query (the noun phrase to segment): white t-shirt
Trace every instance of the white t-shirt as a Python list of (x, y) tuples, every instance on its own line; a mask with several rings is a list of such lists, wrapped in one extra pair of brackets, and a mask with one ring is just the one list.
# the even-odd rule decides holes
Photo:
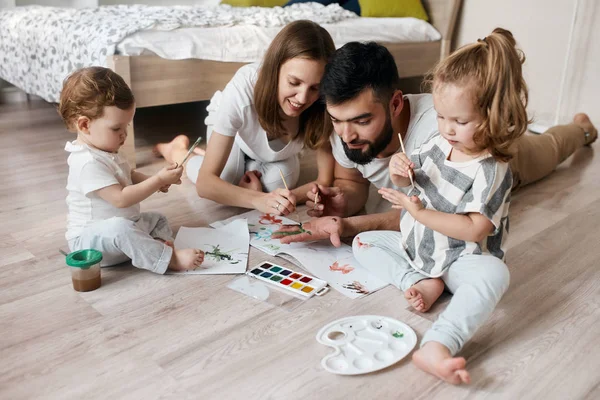
[(402, 244), (413, 267), (426, 275), (433, 277), (441, 276), (448, 267), (461, 256), (472, 254), (490, 254), (504, 260), (505, 251), (504, 245), (508, 232), (508, 215), (512, 182), (512, 176), (508, 163), (496, 161), (491, 155), (487, 154), (466, 162), (455, 162), (447, 160), (453, 147), (442, 136), (436, 136), (410, 155), (410, 159), (415, 165), (415, 188), (409, 193), (419, 197), (426, 209), (431, 209), (450, 214), (478, 213), (489, 219), (496, 229), (480, 242), (470, 242), (449, 237), (430, 228), (417, 221), (404, 209), (401, 214), (400, 229), (402, 233)]
[(222, 92), (216, 92), (208, 107), (209, 115), (206, 119), (206, 125), (212, 125), (213, 131), (223, 135), (236, 137), (236, 142), (244, 153), (254, 160), (265, 162), (272, 162), (285, 160), (299, 153), (303, 147), (303, 137), (297, 137), (285, 145), (279, 140), (275, 140), (270, 143), (266, 132), (261, 126), (254, 106), (253, 99), (254, 88), (258, 75), (259, 63), (252, 63), (240, 68)]
[(132, 184), (131, 170), (124, 155), (120, 151), (118, 154), (105, 152), (74, 141), (66, 143), (65, 150), (70, 153), (68, 158), (69, 172), (66, 189), (69, 191), (66, 200), (68, 208), (66, 240), (71, 240), (79, 236), (84, 228), (89, 224), (114, 217), (121, 217), (132, 220), (140, 219), (140, 205), (138, 204), (125, 208), (119, 208), (115, 207), (98, 196), (95, 191), (112, 185), (119, 184), (124, 187)]
[[(407, 154), (411, 154), (416, 149), (432, 137), (438, 134), (437, 114), (433, 106), (432, 94), (419, 94), (417, 95), (405, 95), (404, 99), (409, 101), (410, 109), (410, 119), (406, 135), (403, 139)], [(392, 184), (389, 174), (389, 163), (391, 156), (383, 158), (376, 158), (366, 165), (360, 165), (349, 160), (345, 153), (340, 139), (336, 134), (332, 134), (330, 140), (332, 147), (332, 152), (337, 163), (344, 168), (355, 168), (377, 188), (385, 187), (390, 188), (401, 189)]]

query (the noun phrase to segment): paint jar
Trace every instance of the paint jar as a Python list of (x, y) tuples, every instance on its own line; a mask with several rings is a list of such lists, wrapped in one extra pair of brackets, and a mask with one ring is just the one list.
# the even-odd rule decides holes
[(100, 263), (102, 259), (102, 252), (92, 249), (86, 249), (73, 252), (67, 255), (66, 260), (67, 265), (70, 267), (73, 286), (74, 290), (81, 292), (93, 291), (101, 286), (101, 272)]

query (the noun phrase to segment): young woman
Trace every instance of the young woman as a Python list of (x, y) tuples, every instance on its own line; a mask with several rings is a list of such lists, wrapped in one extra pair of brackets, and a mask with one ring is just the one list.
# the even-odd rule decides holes
[[(329, 57), (336, 50), (328, 31), (311, 21), (295, 21), (283, 28), (270, 45), (261, 64), (251, 64), (240, 68), (224, 90), (214, 95), (208, 108), (209, 114), (206, 120), (208, 142), (206, 151), (189, 159), (186, 168), (187, 176), (196, 183), (197, 191), (200, 196), (223, 204), (253, 209), (277, 215), (286, 215), (295, 210), (296, 202), (304, 202), (311, 184), (290, 190), (285, 189), (280, 170), (290, 189), (295, 187), (299, 177), (299, 152), (306, 146), (317, 150), (320, 174), (316, 182), (326, 186), (331, 185), (333, 167), (322, 164), (334, 163), (327, 145), (329, 135), (322, 134), (324, 130), (330, 131), (323, 104), (319, 103), (319, 84)], [(189, 146), (188, 138), (181, 134), (171, 142), (157, 145), (156, 150), (170, 162), (182, 160)]]

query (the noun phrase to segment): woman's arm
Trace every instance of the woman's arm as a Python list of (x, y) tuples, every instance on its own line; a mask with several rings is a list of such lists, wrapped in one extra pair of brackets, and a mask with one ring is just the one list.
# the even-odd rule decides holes
[(196, 181), (196, 187), (198, 195), (222, 204), (239, 207), (254, 209), (267, 213), (278, 215), (286, 215), (295, 210), (295, 197), (291, 192), (284, 189), (278, 189), (271, 193), (265, 193), (243, 188), (223, 180), (220, 176), (226, 164), (231, 152), (235, 137), (226, 136), (213, 131), (206, 149), (206, 153)]

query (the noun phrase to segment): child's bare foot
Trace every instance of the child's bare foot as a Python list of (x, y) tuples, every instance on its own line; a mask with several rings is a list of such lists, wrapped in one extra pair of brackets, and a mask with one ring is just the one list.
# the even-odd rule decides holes
[(461, 357), (452, 357), (448, 349), (440, 343), (432, 341), (427, 343), (413, 354), (412, 358), (417, 367), (449, 383), (457, 385), (463, 383), (470, 384), (470, 376), (466, 368), (466, 360)]
[(203, 263), (204, 259), (204, 251), (197, 249), (178, 249), (180, 250), (174, 250), (168, 269), (176, 271), (183, 271), (192, 270), (197, 268)]
[(440, 296), (444, 289), (444, 282), (438, 278), (431, 279), (425, 279), (418, 282), (405, 291), (404, 296), (411, 306), (420, 312), (425, 312), (429, 310), (434, 303)]
[(598, 136), (598, 132), (592, 123), (588, 115), (584, 113), (579, 113), (574, 116), (573, 121), (575, 124), (582, 128), (586, 135), (585, 142), (585, 146), (590, 145), (595, 142)]
[(181, 162), (177, 155), (183, 154), (184, 157), (189, 148), (190, 144), (189, 138), (185, 135), (181, 134), (174, 138), (171, 142), (165, 143), (160, 143), (154, 146), (152, 151), (155, 156), (160, 157), (164, 157), (168, 163)]

